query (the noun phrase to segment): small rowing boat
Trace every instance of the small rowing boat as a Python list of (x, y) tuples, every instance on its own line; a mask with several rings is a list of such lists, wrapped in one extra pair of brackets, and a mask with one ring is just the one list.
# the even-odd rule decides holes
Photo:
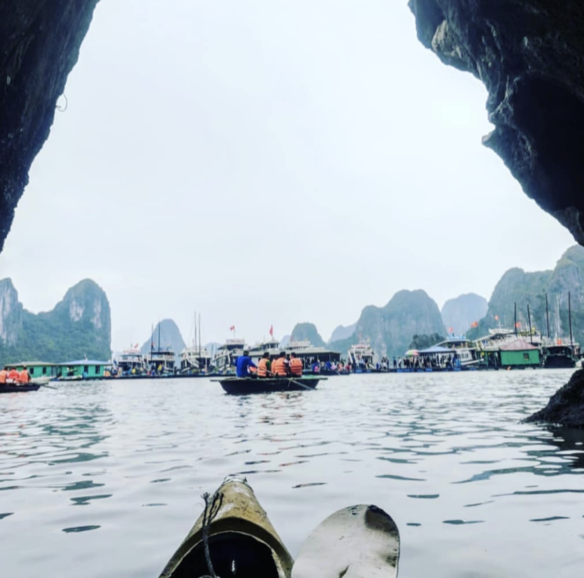
[(397, 578), (400, 550), (400, 539), (398, 527), (390, 516), (380, 508), (370, 505), (356, 505), (338, 511), (322, 522), (310, 535), (301, 547), (298, 558), (294, 561), (258, 501), (253, 491), (245, 480), (228, 478), (212, 496), (204, 495), (205, 509), (183, 542), (165, 567), (159, 578), (337, 578), (342, 575), (348, 578)]
[(159, 578), (196, 578), (207, 576), (250, 578), (289, 578), (293, 560), (259, 503), (251, 487), (243, 480), (227, 479), (211, 498), (206, 498), (205, 510), (198, 519), (186, 538), (172, 557)]
[(274, 377), (262, 378), (256, 377), (242, 378), (232, 377), (213, 380), (219, 382), (226, 393), (231, 394), (245, 395), (250, 394), (289, 391), (314, 390), (317, 386), (319, 381), (327, 379), (319, 376), (283, 377)]
[(41, 386), (41, 384), (29, 383), (27, 384), (23, 384), (19, 385), (15, 384), (0, 384), (0, 393), (7, 393), (24, 392), (37, 391)]

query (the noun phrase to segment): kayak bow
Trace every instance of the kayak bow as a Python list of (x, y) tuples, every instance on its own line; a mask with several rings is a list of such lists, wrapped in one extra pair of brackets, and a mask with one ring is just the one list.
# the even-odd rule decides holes
[(206, 508), (161, 574), (159, 578), (195, 578), (212, 575), (205, 553), (205, 532), (208, 532), (208, 546), (213, 572), (222, 578), (233, 576), (240, 578), (289, 578), (293, 562), (292, 558), (263, 510), (249, 485), (243, 480), (227, 479), (209, 500), (210, 508)]

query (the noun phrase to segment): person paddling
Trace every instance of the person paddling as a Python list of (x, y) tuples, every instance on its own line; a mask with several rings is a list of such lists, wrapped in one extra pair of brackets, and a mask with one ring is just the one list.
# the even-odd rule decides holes
[(249, 356), (249, 351), (244, 350), (241, 356), (238, 357), (236, 361), (236, 374), (238, 378), (244, 378), (249, 377), (250, 367), (257, 368)]

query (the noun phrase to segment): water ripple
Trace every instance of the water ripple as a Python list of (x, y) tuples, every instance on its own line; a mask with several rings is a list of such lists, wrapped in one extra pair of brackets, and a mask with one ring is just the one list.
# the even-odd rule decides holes
[[(295, 392), (231, 398), (208, 380), (62, 384), (55, 390), (0, 397), (0, 575), (27, 578), (43, 574), (71, 578), (81, 573), (91, 578), (120, 575), (130, 578), (157, 576), (202, 509), (201, 493), (213, 490), (227, 474), (247, 475), (272, 522), (294, 554), (315, 525), (338, 508), (357, 503), (374, 503), (388, 510), (401, 527), (403, 548), (399, 577), (468, 578), (497, 578), (507, 576), (573, 578), (584, 565), (582, 534), (584, 479), (584, 432), (522, 424), (520, 420), (542, 406), (549, 396), (570, 377), (567, 371), (353, 376), (327, 380), (315, 392)], [(116, 551), (115, 558), (102, 553)]]

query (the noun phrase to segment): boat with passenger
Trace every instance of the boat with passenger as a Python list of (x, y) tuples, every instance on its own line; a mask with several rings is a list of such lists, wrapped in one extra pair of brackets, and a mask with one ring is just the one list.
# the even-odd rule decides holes
[(560, 338), (553, 339), (544, 338), (542, 346), (542, 363), (544, 368), (575, 368), (580, 356), (580, 345), (569, 338), (568, 339)]
[(314, 390), (320, 381), (328, 379), (326, 377), (307, 375), (301, 376), (287, 376), (257, 377), (253, 376), (247, 377), (230, 377), (220, 378), (212, 380), (219, 382), (226, 393), (236, 395), (245, 395), (261, 393), (284, 392), (291, 391)]
[(175, 361), (176, 357), (174, 351), (169, 347), (160, 347), (153, 349), (146, 355), (145, 359), (148, 369), (151, 374), (162, 375), (169, 375), (175, 373)]
[(118, 374), (123, 376), (140, 375), (147, 373), (147, 365), (144, 357), (136, 345), (135, 347), (124, 350), (115, 356), (113, 362), (114, 366), (117, 370)]

